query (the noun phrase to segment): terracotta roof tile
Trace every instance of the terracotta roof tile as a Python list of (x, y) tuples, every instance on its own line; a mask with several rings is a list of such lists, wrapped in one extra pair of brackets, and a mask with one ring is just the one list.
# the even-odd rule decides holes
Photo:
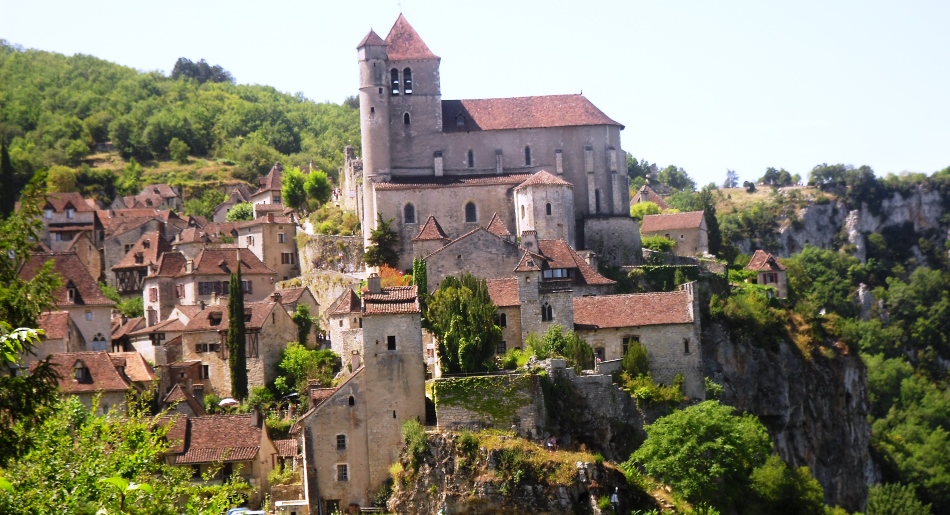
[(348, 288), (344, 293), (333, 302), (327, 312), (328, 315), (345, 315), (362, 312), (362, 305), (361, 300), (354, 290)]
[(166, 252), (159, 257), (154, 273), (149, 277), (176, 277), (184, 268), (186, 261), (182, 253), (178, 252)]
[(158, 216), (136, 216), (132, 217), (124, 216), (113, 218), (111, 221), (106, 232), (106, 238), (111, 238), (118, 235), (140, 227), (154, 220), (162, 221)]
[[(203, 248), (194, 261), (194, 275), (229, 275), (237, 270), (238, 254), (240, 257), (242, 275), (272, 275), (277, 274), (261, 262), (251, 250), (246, 248), (232, 249), (210, 248)], [(179, 273), (179, 276), (188, 275), (183, 268)]]
[(486, 281), (490, 297), (497, 307), (502, 307), (520, 306), (520, 299), (518, 289), (518, 280), (514, 278), (506, 278), (504, 279), (487, 279)]
[(515, 244), (504, 239), (502, 236), (492, 233), (483, 227), (478, 227), (470, 231), (449, 242), (449, 243), (427, 255), (423, 258), (424, 260), (439, 253), (450, 252), (454, 250), (456, 245), (464, 242), (469, 238), (480, 232), (485, 232), (502, 240), (504, 244), (515, 245)]
[[(199, 417), (207, 416), (207, 412), (204, 408), (197, 400), (189, 389), (184, 387), (180, 383), (176, 383), (162, 401), (163, 405), (169, 405), (181, 402), (186, 403), (195, 415)], [(183, 443), (181, 447), (178, 452), (183, 452)]]
[(142, 317), (138, 317), (128, 318), (123, 324), (121, 317), (113, 317), (112, 341), (126, 336), (133, 332), (145, 327), (144, 323), (146, 318)]
[(537, 240), (540, 253), (545, 259), (545, 268), (576, 268), (579, 272), (579, 276), (575, 276), (575, 284), (600, 285), (616, 284), (614, 281), (601, 275), (573, 250), (565, 240)]
[[(67, 394), (89, 393), (101, 391), (106, 392), (127, 391), (131, 384), (120, 374), (114, 365), (108, 353), (104, 352), (78, 352), (76, 353), (60, 353), (50, 355), (50, 360), (54, 368), (60, 375), (58, 382), (61, 390)], [(77, 374), (76, 370), (80, 365), (88, 371), (85, 378), (80, 380), (76, 379)]]
[(280, 293), (280, 300), (281, 304), (292, 304), (300, 301), (305, 292), (309, 292), (309, 287), (299, 287), (295, 288), (287, 288), (276, 290), (276, 293)]
[(648, 186), (644, 184), (638, 191), (631, 200), (631, 205), (641, 202), (651, 202), (657, 205), (662, 210), (670, 209), (670, 206), (665, 202), (661, 196)]
[(333, 388), (312, 388), (309, 390), (310, 398), (310, 406), (317, 407), (332, 396), (339, 388), (335, 387)]
[(438, 222), (434, 216), (430, 215), (420, 230), (419, 234), (412, 240), (416, 241), (445, 240), (449, 240)]
[(158, 263), (159, 257), (166, 252), (171, 251), (171, 246), (160, 232), (146, 232), (139, 239), (121, 261), (111, 269), (115, 270), (147, 267)]
[(387, 51), (389, 60), (393, 61), (415, 59), (439, 59), (428, 48), (415, 30), (409, 23), (401, 13), (387, 36), (385, 41), (388, 46)]
[(573, 298), (575, 328), (580, 329), (614, 328), (672, 324), (689, 324), (693, 322), (690, 312), (690, 299), (685, 291), (583, 297)]
[(558, 177), (544, 170), (541, 170), (533, 175), (514, 189), (518, 190), (529, 186), (542, 185), (547, 185), (568, 186), (573, 188), (573, 184)]
[(109, 353), (110, 358), (120, 358), (125, 360), (125, 375), (132, 381), (138, 383), (147, 383), (153, 381), (156, 377), (154, 369), (148, 364), (140, 353), (136, 352), (121, 352), (117, 353)]
[(378, 35), (371, 29), (368, 34), (362, 39), (356, 48), (358, 49), (368, 45), (379, 46), (385, 46), (386, 42)]
[(44, 330), (44, 339), (50, 340), (65, 339), (68, 333), (70, 320), (68, 311), (55, 311), (51, 312), (43, 312), (37, 318), (37, 322), (38, 328)]
[[(227, 330), (229, 322), (228, 305), (219, 305), (217, 306), (209, 306), (195, 315), (184, 327), (184, 332), (209, 331)], [(276, 304), (271, 301), (263, 301), (259, 302), (245, 302), (246, 329), (262, 329), (264, 323)]]
[(282, 186), (282, 173), (284, 169), (282, 165), (278, 162), (273, 166), (265, 177), (260, 179), (260, 188), (253, 194), (255, 195), (267, 191), (275, 190), (280, 191)]
[(177, 456), (175, 462), (179, 464), (245, 461), (254, 459), (259, 453), (263, 430), (252, 423), (252, 414), (240, 415), (216, 415), (201, 417), (187, 417), (188, 433), (185, 439), (186, 447), (183, 454)]
[(704, 211), (693, 211), (688, 212), (669, 214), (648, 215), (644, 216), (641, 226), (641, 232), (650, 233), (669, 230), (690, 229), (698, 229), (703, 220), (704, 216)]
[[(103, 295), (96, 282), (89, 273), (78, 256), (74, 253), (33, 253), (19, 271), (20, 279), (31, 280), (48, 260), (53, 260), (53, 270), (61, 276), (63, 285), (53, 293), (53, 297), (57, 299), (56, 307), (64, 307), (78, 305), (101, 306), (114, 306), (115, 303)], [(77, 291), (74, 300), (70, 301), (67, 290), (71, 285)]]
[(787, 268), (779, 262), (777, 257), (758, 248), (753, 255), (749, 263), (745, 268), (745, 269), (757, 271), (783, 271)]
[(397, 176), (392, 178), (390, 182), (376, 184), (375, 189), (394, 190), (474, 186), (497, 185), (509, 185), (516, 186), (529, 178), (531, 174), (519, 174), (503, 175), (492, 174), (488, 175), (449, 175), (440, 177), (430, 176)]
[(383, 287), (381, 293), (375, 294), (365, 291), (363, 292), (364, 315), (385, 314), (395, 314), (418, 313), (420, 309), (417, 297), (417, 286), (396, 286), (394, 287)]
[(175, 332), (181, 332), (185, 330), (185, 325), (180, 319), (175, 318), (160, 321), (152, 326), (134, 330), (129, 334), (133, 336), (138, 336), (156, 333)]
[(542, 256), (533, 252), (525, 251), (524, 252), (518, 264), (513, 271), (518, 272), (525, 272), (540, 271), (545, 258)]
[(483, 130), (498, 130), (576, 126), (609, 125), (624, 127), (608, 117), (585, 97), (579, 94), (560, 95), (486, 99), (442, 100), (442, 107), (444, 132), (465, 132)]
[(144, 187), (140, 194), (151, 194), (160, 196), (162, 198), (175, 198), (179, 196), (169, 184), (152, 184)]
[(487, 226), (487, 230), (491, 233), (497, 236), (502, 238), (512, 236), (507, 227), (498, 215), (497, 213), (494, 213), (492, 218)]
[(56, 212), (64, 212), (68, 207), (72, 207), (77, 212), (92, 212), (97, 211), (95, 207), (90, 205), (84, 197), (79, 193), (73, 191), (68, 193), (51, 193), (47, 195), (47, 202), (45, 207), (52, 208)]
[(295, 457), (299, 455), (298, 442), (294, 439), (284, 439), (282, 440), (276, 440), (273, 442), (276, 448), (279, 457)]

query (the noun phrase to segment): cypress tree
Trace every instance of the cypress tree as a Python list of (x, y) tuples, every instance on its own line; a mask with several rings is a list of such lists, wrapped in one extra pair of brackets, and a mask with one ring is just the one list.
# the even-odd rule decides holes
[(0, 186), (0, 214), (0, 218), (5, 218), (12, 214), (14, 210), (16, 198), (15, 178), (14, 170), (10, 159), (7, 142), (4, 140), (0, 140)]
[(237, 271), (230, 276), (228, 311), (229, 315), (229, 323), (227, 339), (232, 396), (240, 400), (246, 399), (248, 395), (248, 384), (246, 354), (246, 341), (244, 295), (241, 277), (240, 256), (238, 252), (238, 260)]

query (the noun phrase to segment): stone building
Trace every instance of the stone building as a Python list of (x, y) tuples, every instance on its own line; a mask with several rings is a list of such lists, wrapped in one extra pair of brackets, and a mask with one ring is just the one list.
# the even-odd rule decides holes
[(671, 214), (645, 215), (641, 227), (641, 237), (651, 237), (660, 236), (672, 240), (675, 244), (673, 251), (678, 256), (692, 256), (708, 254), (708, 237), (706, 224), (703, 210)]
[(43, 227), (39, 235), (40, 241), (52, 249), (58, 244), (72, 241), (79, 233), (85, 233), (97, 247), (105, 237), (103, 225), (98, 216), (95, 201), (83, 198), (80, 193), (50, 193), (44, 206), (42, 218)]
[(332, 513), (353, 503), (363, 506), (370, 506), (373, 494), (389, 476), (388, 467), (397, 460), (404, 443), (401, 436), (402, 425), (408, 420), (424, 421), (425, 415), (425, 381), (420, 312), (416, 288), (412, 286), (381, 288), (378, 277), (371, 276), (368, 289), (359, 301), (362, 324), (362, 345), (356, 356), (351, 356), (354, 371), (337, 387), (325, 394), (298, 422), (303, 431), (308, 467), (307, 472), (309, 495), (312, 507), (319, 506), (320, 513)]
[(753, 255), (749, 263), (744, 269), (757, 272), (756, 284), (770, 286), (775, 289), (778, 298), (787, 298), (788, 293), (786, 267), (779, 262), (777, 257), (758, 248)]
[(275, 271), (277, 280), (287, 280), (300, 275), (301, 268), (299, 263), (296, 236), (297, 221), (294, 215), (280, 216), (270, 212), (264, 216), (251, 221), (242, 222), (236, 226), (237, 233), (236, 242), (238, 247), (248, 249), (268, 268)]
[(138, 195), (122, 196), (117, 196), (110, 207), (113, 209), (124, 209), (153, 208), (165, 210), (178, 211), (183, 207), (182, 200), (177, 188), (166, 184), (154, 184), (145, 186)]
[[(119, 263), (112, 267), (115, 280), (114, 284), (120, 295), (131, 296), (141, 295), (143, 291), (143, 283), (151, 268), (155, 267), (163, 254), (171, 250), (170, 244), (159, 231), (143, 233), (127, 252), (125, 256)], [(157, 291), (152, 293), (157, 295)]]
[(245, 184), (239, 184), (232, 189), (228, 194), (227, 199), (222, 203), (217, 205), (214, 209), (212, 216), (212, 222), (223, 222), (227, 221), (227, 215), (231, 208), (240, 203), (250, 202), (251, 193)]
[[(64, 394), (76, 396), (86, 407), (91, 408), (95, 396), (100, 395), (98, 413), (105, 414), (114, 409), (125, 409), (126, 395), (131, 388), (142, 392), (141, 387), (129, 377), (125, 370), (127, 364), (125, 356), (113, 356), (106, 352), (76, 352), (50, 355), (50, 362), (59, 375), (58, 383), (60, 391)], [(148, 365), (142, 362), (147, 369)]]
[[(514, 188), (542, 169), (571, 186), (572, 209), (552, 204), (552, 215), (541, 214), (542, 234), (565, 238), (581, 248), (595, 250), (607, 263), (638, 262), (640, 253), (637, 223), (629, 215), (629, 196), (625, 152), (621, 149), (620, 132), (624, 126), (609, 118), (581, 94), (470, 100), (442, 100), (439, 72), (440, 58), (434, 55), (401, 14), (384, 40), (371, 30), (358, 46), (362, 159), (358, 167), (350, 159), (344, 169), (346, 189), (362, 182), (362, 218), (365, 238), (376, 225), (378, 216), (389, 220), (402, 241), (400, 268), (409, 268), (412, 257), (412, 240), (419, 232), (419, 222), (435, 215), (450, 238), (456, 238), (484, 224), (496, 213), (507, 227), (516, 227)], [(536, 212), (546, 213), (544, 205), (531, 207)], [(539, 188), (537, 201), (547, 204)]]
[(642, 202), (649, 202), (653, 203), (662, 210), (666, 210), (671, 208), (662, 197), (647, 185), (643, 185), (638, 191), (631, 200), (631, 207), (636, 204)]
[(34, 363), (42, 360), (52, 354), (81, 352), (86, 351), (86, 343), (78, 327), (71, 318), (68, 311), (48, 311), (40, 314), (37, 318), (37, 325), (44, 333), (39, 344), (34, 346), (31, 352), (23, 352), (18, 363), (19, 367), (27, 369)]
[[(214, 297), (228, 296), (230, 275), (237, 271), (240, 260), (241, 276), (245, 295), (247, 302), (254, 302), (266, 299), (275, 289), (275, 272), (264, 264), (249, 249), (239, 248), (206, 248), (201, 250), (194, 260), (185, 260), (184, 265), (173, 279), (179, 304), (188, 305), (196, 305), (201, 302), (210, 303)], [(151, 289), (145, 291), (148, 296), (147, 302), (151, 302)], [(152, 287), (149, 282), (148, 288)]]
[(254, 204), (281, 204), (282, 173), (284, 169), (279, 162), (274, 165), (266, 176), (259, 179), (259, 189), (250, 195), (250, 202)]

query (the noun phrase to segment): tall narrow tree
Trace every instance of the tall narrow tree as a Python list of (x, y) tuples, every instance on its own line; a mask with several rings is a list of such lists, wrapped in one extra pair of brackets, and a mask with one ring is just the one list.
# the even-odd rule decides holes
[(236, 272), (232, 273), (230, 277), (228, 310), (229, 320), (227, 339), (232, 396), (237, 399), (245, 399), (248, 395), (248, 384), (246, 356), (246, 338), (245, 317), (243, 284), (241, 279), (240, 256), (238, 252), (237, 259), (238, 263)]
[(4, 186), (0, 188), (0, 218), (5, 218), (13, 213), (16, 199), (16, 194), (14, 170), (9, 156), (8, 145), (7, 141), (0, 141), (0, 182)]

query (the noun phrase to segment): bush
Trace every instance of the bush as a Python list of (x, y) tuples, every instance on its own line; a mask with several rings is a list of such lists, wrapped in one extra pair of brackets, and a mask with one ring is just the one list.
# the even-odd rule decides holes
[(185, 142), (174, 136), (169, 143), (168, 147), (170, 156), (173, 160), (181, 164), (186, 164), (188, 161), (188, 156), (191, 149)]
[(671, 252), (675, 246), (676, 242), (668, 238), (661, 236), (650, 236), (642, 239), (641, 242), (642, 247), (655, 251), (662, 252)]
[(648, 359), (648, 353), (644, 345), (637, 341), (630, 344), (622, 360), (621, 364), (623, 372), (627, 373), (631, 377), (635, 377), (649, 374)]
[(427, 437), (423, 427), (417, 420), (409, 420), (402, 426), (402, 435), (406, 444), (407, 452), (410, 457), (410, 463), (416, 471), (419, 468), (427, 450)]
[(498, 364), (499, 368), (507, 370), (513, 370), (524, 366), (530, 358), (530, 354), (529, 353), (517, 348), (511, 348), (513, 349), (508, 349), (504, 355), (498, 356)]

